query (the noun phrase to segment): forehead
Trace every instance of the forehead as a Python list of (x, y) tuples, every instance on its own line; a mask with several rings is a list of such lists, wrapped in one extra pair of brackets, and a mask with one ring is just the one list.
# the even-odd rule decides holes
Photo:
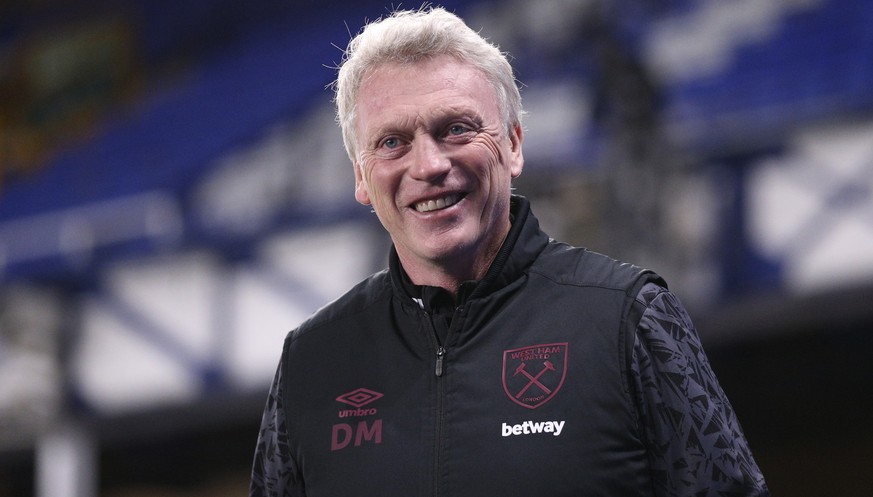
[(413, 114), (424, 116), (430, 113), (449, 112), (453, 109), (467, 107), (480, 113), (498, 115), (497, 95), (495, 89), (480, 70), (469, 64), (461, 62), (449, 56), (440, 56), (412, 63), (389, 62), (379, 66), (366, 75), (361, 85), (357, 99), (357, 113), (360, 125), (367, 125)]

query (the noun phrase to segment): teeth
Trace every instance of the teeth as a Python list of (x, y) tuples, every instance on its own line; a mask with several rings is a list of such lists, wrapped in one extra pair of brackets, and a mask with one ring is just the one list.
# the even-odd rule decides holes
[(415, 204), (415, 209), (419, 212), (428, 212), (444, 208), (453, 205), (458, 202), (458, 195), (451, 195), (435, 200), (426, 201)]

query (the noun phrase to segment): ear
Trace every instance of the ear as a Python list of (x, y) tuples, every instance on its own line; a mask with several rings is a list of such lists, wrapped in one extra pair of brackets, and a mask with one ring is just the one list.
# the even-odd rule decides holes
[(510, 154), (508, 160), (512, 177), (515, 178), (519, 176), (523, 169), (524, 160), (522, 151), (523, 131), (520, 123), (515, 123), (509, 133), (510, 147)]
[(370, 205), (371, 203), (366, 183), (363, 177), (361, 165), (358, 161), (354, 161), (353, 166), (355, 174), (355, 198), (361, 205)]

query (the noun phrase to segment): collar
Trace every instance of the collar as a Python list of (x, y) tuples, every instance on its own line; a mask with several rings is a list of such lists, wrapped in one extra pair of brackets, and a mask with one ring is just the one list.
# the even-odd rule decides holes
[(393, 244), (389, 256), (389, 271), (394, 288), (400, 293), (417, 302), (419, 306), (429, 312), (444, 312), (475, 298), (486, 296), (502, 288), (523, 275), (525, 271), (533, 262), (548, 242), (548, 236), (540, 230), (538, 222), (530, 208), (530, 203), (526, 198), (519, 195), (512, 195), (510, 202), (510, 212), (511, 228), (499, 251), (486, 274), (481, 280), (464, 282), (459, 289), (457, 302), (442, 288), (418, 285), (414, 285), (401, 265)]

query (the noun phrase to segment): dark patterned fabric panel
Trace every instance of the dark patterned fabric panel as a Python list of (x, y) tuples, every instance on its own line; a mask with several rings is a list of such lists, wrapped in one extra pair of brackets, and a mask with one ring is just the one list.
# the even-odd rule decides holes
[(644, 441), (648, 449), (655, 496), (765, 496), (770, 495), (762, 474), (754, 460), (738, 420), (707, 359), (696, 331), (686, 311), (674, 295), (658, 285), (647, 284), (638, 297), (646, 306), (635, 337), (631, 370), (631, 379), (643, 427)]

